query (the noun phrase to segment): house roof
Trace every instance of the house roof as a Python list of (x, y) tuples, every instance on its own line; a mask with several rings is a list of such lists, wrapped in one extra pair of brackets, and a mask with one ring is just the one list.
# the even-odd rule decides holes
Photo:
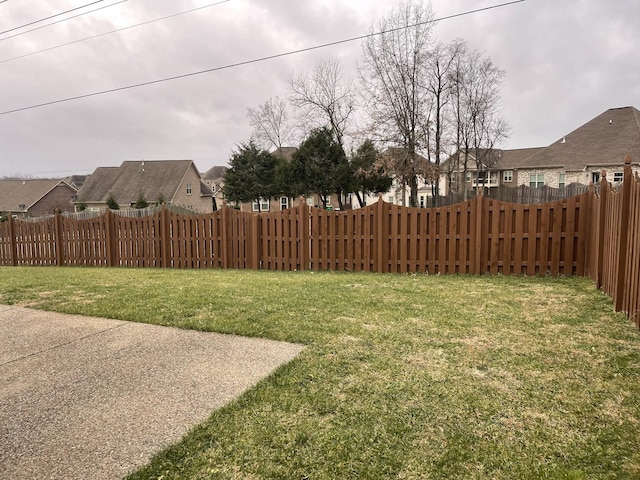
[[(480, 149), (481, 155), (490, 168), (499, 170), (512, 169), (561, 168), (567, 171), (580, 171), (591, 167), (622, 166), (627, 155), (631, 155), (633, 161), (640, 162), (640, 111), (633, 107), (611, 108), (547, 147), (506, 150), (495, 149), (487, 156), (488, 149)], [(471, 169), (476, 169), (474, 150), (469, 152)], [(455, 158), (455, 154), (441, 164), (446, 169)]]
[(64, 179), (66, 183), (77, 189), (81, 188), (88, 176), (89, 175), (72, 175)]
[(640, 161), (640, 111), (633, 107), (622, 107), (609, 109), (565, 136), (526, 159), (519, 168), (530, 168), (556, 166), (562, 167), (570, 171), (577, 171), (592, 167), (614, 165), (623, 165), (626, 155), (630, 155), (634, 161)]
[[(141, 193), (149, 201), (154, 201), (161, 196), (169, 201), (173, 198), (188, 170), (192, 168), (198, 171), (192, 160), (174, 160), (146, 161), (124, 161), (120, 167), (99, 167), (87, 179), (83, 186), (78, 192), (78, 202), (93, 203), (105, 203), (110, 193), (120, 205), (130, 205), (136, 202)], [(200, 189), (201, 196), (212, 195), (212, 191), (201, 182)]]
[[(49, 192), (62, 183), (75, 191), (76, 189), (61, 179), (26, 179), (24, 180), (0, 180), (0, 211), (5, 212), (16, 212), (29, 209)], [(19, 208), (20, 205), (24, 205), (24, 209)]]
[(279, 157), (287, 161), (291, 161), (294, 153), (299, 149), (296, 147), (281, 147), (271, 152), (273, 156)]
[(541, 147), (534, 148), (528, 148), (508, 150), (499, 150), (499, 158), (497, 162), (500, 169), (507, 169), (518, 168), (527, 163), (529, 157), (530, 157), (544, 149)]
[(202, 176), (203, 179), (207, 179), (216, 180), (222, 178), (227, 168), (226, 166), (213, 166), (213, 167), (206, 171)]
[[(393, 169), (400, 161), (400, 163), (409, 156), (409, 152), (407, 149), (400, 147), (389, 147), (382, 152), (382, 156), (385, 160), (390, 161), (390, 167)], [(422, 175), (431, 180), (437, 178), (437, 169), (436, 165), (423, 156), (416, 152), (415, 155), (419, 170), (422, 170)]]

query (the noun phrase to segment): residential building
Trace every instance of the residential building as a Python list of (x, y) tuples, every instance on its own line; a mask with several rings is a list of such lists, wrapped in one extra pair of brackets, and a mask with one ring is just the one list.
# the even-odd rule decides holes
[(78, 190), (62, 179), (15, 179), (13, 180), (0, 180), (0, 213), (11, 215), (16, 218), (37, 217), (55, 213), (56, 210), (62, 212), (70, 212), (74, 210), (73, 202)]
[(212, 191), (213, 197), (213, 207), (215, 211), (223, 207), (226, 203), (222, 187), (224, 183), (224, 174), (228, 168), (224, 166), (214, 166), (201, 175), (202, 180), (208, 188), (209, 187)]
[(479, 150), (477, 156), (481, 158), (480, 162), (476, 162), (476, 152), (472, 150), (467, 155), (467, 169), (464, 168), (465, 153), (459, 152), (442, 164), (441, 175), (447, 186), (445, 193), (462, 190), (462, 185), (466, 183), (467, 188), (475, 190), (480, 186), (491, 188), (502, 186), (518, 186), (525, 185), (534, 188), (544, 185), (557, 188), (574, 183), (587, 185), (591, 182), (599, 182), (602, 170), (606, 170), (609, 181), (614, 182), (622, 181), (624, 161), (627, 155), (631, 155), (633, 172), (640, 173), (640, 111), (634, 107), (622, 107), (609, 109), (546, 147), (511, 150)]
[(108, 199), (111, 195), (122, 209), (133, 208), (139, 198), (143, 198), (150, 204), (164, 202), (203, 213), (213, 212), (213, 191), (204, 184), (194, 163), (190, 160), (160, 160), (152, 161), (144, 160), (142, 161), (125, 161), (118, 167), (99, 167), (87, 179), (78, 192), (75, 204), (76, 208), (81, 205), (89, 210), (101, 211), (106, 209)]

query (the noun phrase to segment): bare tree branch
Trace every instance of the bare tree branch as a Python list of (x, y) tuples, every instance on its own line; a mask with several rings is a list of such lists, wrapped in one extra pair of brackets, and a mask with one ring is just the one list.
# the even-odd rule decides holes
[(249, 123), (253, 127), (252, 138), (257, 144), (264, 148), (269, 149), (272, 147), (278, 150), (294, 139), (294, 129), (289, 120), (286, 102), (278, 97), (270, 99), (266, 102), (255, 109), (249, 108), (247, 112), (249, 119)]

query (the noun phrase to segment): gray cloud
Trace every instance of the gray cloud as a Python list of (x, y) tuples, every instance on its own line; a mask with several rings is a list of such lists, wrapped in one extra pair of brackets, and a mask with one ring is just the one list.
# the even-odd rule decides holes
[[(245, 112), (274, 96), (287, 97), (287, 79), (297, 72), (309, 70), (317, 59), (330, 55), (340, 56), (347, 75), (353, 75), (361, 45), (354, 43), (81, 100), (0, 116), (0, 175), (63, 175), (76, 172), (89, 173), (99, 166), (116, 165), (127, 159), (192, 158), (201, 170), (226, 162), (232, 149), (251, 134)], [(21, 59), (0, 64), (0, 107), (2, 111), (71, 96), (202, 70), (364, 34), (376, 20), (394, 6), (383, 0), (354, 1), (232, 0), (221, 5)], [(640, 70), (636, 64), (640, 33), (635, 24), (640, 15), (640, 5), (634, 0), (612, 2), (529, 0), (523, 3), (442, 22), (434, 28), (438, 40), (466, 39), (471, 47), (484, 52), (506, 71), (502, 109), (513, 130), (504, 147), (546, 146), (607, 108), (640, 104)], [(213, 0), (133, 0), (111, 8), (4, 41), (0, 39), (0, 60), (206, 4)], [(77, 0), (35, 0), (0, 4), (0, 31), (83, 3)], [(438, 17), (493, 4), (489, 1), (480, 2), (433, 0)]]

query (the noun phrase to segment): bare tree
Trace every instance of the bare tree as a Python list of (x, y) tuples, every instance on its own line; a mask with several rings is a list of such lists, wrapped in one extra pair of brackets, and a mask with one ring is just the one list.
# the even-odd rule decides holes
[[(355, 95), (352, 82), (345, 80), (340, 62), (335, 58), (330, 58), (316, 63), (315, 67), (309, 75), (302, 74), (290, 79), (290, 94), (289, 98), (292, 105), (300, 109), (299, 116), (302, 130), (307, 130), (311, 127), (328, 128), (334, 136), (346, 159), (344, 138), (349, 124), (349, 118), (354, 110), (354, 101)], [(342, 210), (342, 191), (336, 191), (340, 207)]]
[[(484, 58), (479, 52), (475, 51), (469, 54), (467, 64), (467, 80), (463, 86), (463, 95), (467, 117), (467, 133), (469, 138), (466, 142), (473, 150), (478, 178), (486, 178), (490, 167), (496, 163), (496, 146), (509, 135), (509, 128), (500, 111), (501, 103), (501, 89), (504, 71), (497, 67), (489, 58)], [(482, 180), (480, 188), (484, 188), (486, 182)]]
[[(430, 53), (425, 87), (431, 96), (430, 114), (428, 142), (430, 148), (428, 152), (429, 160), (435, 164), (435, 170), (439, 171), (444, 148), (445, 139), (450, 133), (452, 122), (448, 121), (448, 117), (454, 113), (455, 107), (449, 104), (453, 98), (452, 91), (455, 80), (454, 70), (464, 50), (461, 42), (454, 42), (448, 45), (440, 43), (436, 44)], [(436, 201), (439, 196), (439, 181), (433, 184), (433, 194)]]
[(417, 163), (416, 152), (427, 148), (429, 116), (431, 97), (424, 83), (429, 64), (431, 40), (434, 17), (430, 4), (411, 0), (402, 3), (377, 25), (378, 34), (372, 34), (363, 40), (361, 62), (358, 69), (360, 79), (365, 95), (366, 110), (370, 118), (370, 133), (384, 143), (391, 144), (406, 150), (407, 154), (405, 164), (397, 166), (402, 169), (395, 172), (401, 181), (410, 188), (410, 206), (417, 206), (417, 177), (422, 174)]
[(289, 82), (290, 88), (289, 98), (292, 105), (300, 109), (299, 115), (308, 131), (310, 126), (315, 127), (328, 127), (334, 134), (339, 143), (344, 147), (344, 137), (347, 131), (349, 119), (354, 110), (355, 98), (354, 88), (351, 81), (345, 80), (340, 62), (337, 58), (330, 58), (317, 62), (314, 68), (309, 75), (302, 74), (291, 78)]
[(457, 40), (451, 46), (458, 51), (449, 73), (452, 117), (455, 124), (455, 146), (456, 156), (454, 160), (455, 165), (450, 166), (451, 176), (462, 168), (462, 173), (465, 198), (467, 197), (466, 175), (469, 167), (469, 159), (473, 156), (476, 169), (478, 182), (484, 186), (484, 180), (489, 170), (496, 162), (498, 153), (496, 147), (508, 136), (509, 128), (501, 113), (501, 90), (504, 71), (499, 68), (489, 59), (477, 51), (469, 51), (464, 42)]
[(289, 120), (286, 102), (278, 97), (271, 98), (266, 102), (255, 109), (249, 108), (247, 112), (250, 124), (253, 128), (252, 139), (255, 143), (264, 148), (269, 149), (274, 148), (278, 150), (294, 139), (294, 128)]

